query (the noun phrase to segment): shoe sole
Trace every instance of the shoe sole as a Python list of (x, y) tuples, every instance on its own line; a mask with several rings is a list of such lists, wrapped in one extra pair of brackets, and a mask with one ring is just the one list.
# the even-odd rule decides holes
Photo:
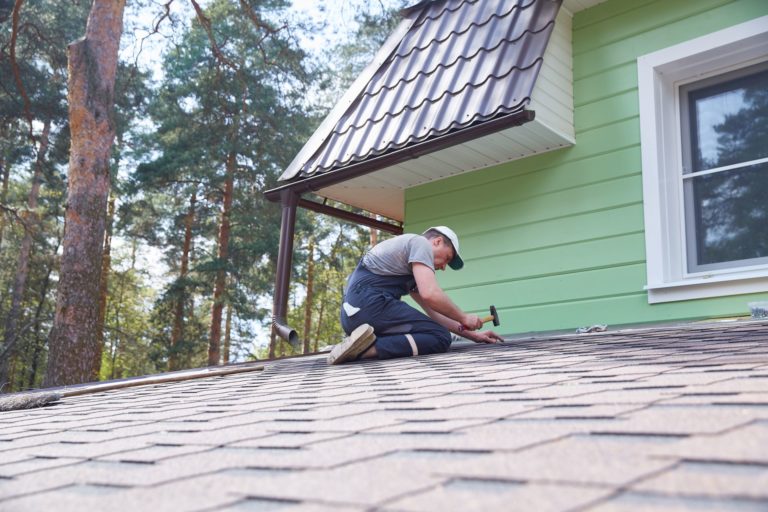
[(376, 338), (372, 327), (368, 324), (362, 324), (356, 329), (338, 345), (333, 348), (327, 360), (330, 365), (339, 364), (356, 359), (374, 343)]

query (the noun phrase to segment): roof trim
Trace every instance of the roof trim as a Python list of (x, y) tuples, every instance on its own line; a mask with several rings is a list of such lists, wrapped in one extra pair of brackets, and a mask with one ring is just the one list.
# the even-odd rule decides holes
[(307, 142), (279, 178), (279, 182), (291, 179), (298, 175), (303, 166), (321, 147), (348, 109), (357, 99), (381, 66), (397, 48), (403, 38), (408, 32), (418, 17), (412, 12), (403, 13), (404, 17), (379, 50), (373, 59), (366, 67), (336, 104)]
[(357, 162), (344, 168), (328, 173), (324, 173), (268, 190), (264, 194), (267, 199), (274, 202), (279, 201), (283, 190), (290, 190), (298, 194), (317, 191), (325, 187), (333, 185), (409, 160), (458, 144), (512, 127), (521, 125), (534, 120), (536, 112), (524, 109), (519, 111), (497, 117), (460, 130), (450, 132), (431, 139), (365, 160)]

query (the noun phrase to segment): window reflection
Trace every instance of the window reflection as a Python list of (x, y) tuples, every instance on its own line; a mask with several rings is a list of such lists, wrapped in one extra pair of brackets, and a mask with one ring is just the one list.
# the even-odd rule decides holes
[[(688, 89), (689, 144), (686, 156), (688, 173), (684, 180), (686, 231), (689, 271), (696, 271), (768, 263), (768, 162), (748, 163), (768, 157), (768, 70), (763, 66), (761, 70), (745, 76), (743, 71), (738, 77), (696, 89)], [(694, 173), (725, 167), (734, 166), (697, 177)]]
[(696, 265), (704, 265), (723, 262), (753, 259), (768, 256), (768, 163), (745, 168), (732, 172), (717, 173), (694, 178), (687, 181), (685, 189), (687, 204), (692, 204), (695, 225)]
[(768, 156), (768, 127), (766, 123), (768, 116), (768, 70), (763, 72), (701, 89), (690, 93), (690, 100), (695, 107), (690, 110), (694, 118), (691, 124), (695, 129), (692, 135), (694, 159), (692, 172), (705, 170), (757, 159)]

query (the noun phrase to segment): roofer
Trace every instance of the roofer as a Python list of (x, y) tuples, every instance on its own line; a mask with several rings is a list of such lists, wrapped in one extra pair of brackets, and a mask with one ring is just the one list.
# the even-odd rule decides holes
[[(463, 267), (463, 261), (459, 253), (459, 241), (454, 231), (444, 225), (428, 229), (422, 234), (404, 234), (381, 242), (366, 253), (348, 279), (341, 311), (341, 324), (347, 336), (342, 343), (335, 346), (328, 357), (329, 364), (338, 364), (361, 358), (374, 358), (385, 359), (444, 352), (450, 348), (452, 332), (478, 343), (495, 343), (504, 340), (492, 331), (477, 331), (483, 324), (477, 315), (465, 313), (453, 303), (437, 283), (435, 271), (445, 269), (446, 265), (457, 271)], [(426, 315), (399, 299), (407, 293), (425, 310)]]

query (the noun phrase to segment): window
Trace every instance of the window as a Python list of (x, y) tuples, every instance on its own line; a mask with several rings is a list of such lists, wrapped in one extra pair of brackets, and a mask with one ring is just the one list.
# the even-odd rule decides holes
[(761, 65), (681, 87), (680, 91), (683, 159), (682, 176), (688, 273), (768, 263), (768, 68)]
[(638, 68), (648, 284), (648, 297), (650, 303), (764, 291), (768, 291), (768, 127), (768, 17), (764, 17), (638, 58)]

